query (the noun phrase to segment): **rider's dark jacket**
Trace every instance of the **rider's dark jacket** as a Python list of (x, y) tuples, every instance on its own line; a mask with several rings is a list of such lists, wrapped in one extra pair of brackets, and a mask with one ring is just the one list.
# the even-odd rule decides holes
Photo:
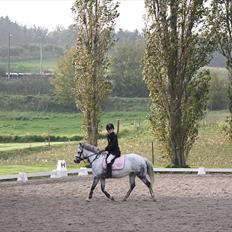
[(121, 154), (121, 152), (118, 145), (118, 140), (117, 135), (113, 132), (107, 135), (108, 144), (105, 149), (107, 151), (116, 157), (119, 157)]

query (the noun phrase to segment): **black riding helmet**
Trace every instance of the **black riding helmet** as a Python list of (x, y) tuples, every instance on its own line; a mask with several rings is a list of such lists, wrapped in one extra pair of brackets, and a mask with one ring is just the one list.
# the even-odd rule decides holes
[(106, 130), (108, 131), (109, 130), (114, 129), (114, 125), (112, 123), (108, 123), (106, 126)]

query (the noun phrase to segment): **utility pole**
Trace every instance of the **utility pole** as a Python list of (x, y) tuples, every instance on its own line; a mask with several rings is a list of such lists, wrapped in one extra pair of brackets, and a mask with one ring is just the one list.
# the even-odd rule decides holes
[(42, 75), (42, 68), (43, 54), (43, 49), (42, 44), (42, 40), (41, 38), (40, 49), (40, 75)]
[(8, 79), (10, 79), (10, 53), (11, 39), (12, 35), (10, 32), (8, 35)]

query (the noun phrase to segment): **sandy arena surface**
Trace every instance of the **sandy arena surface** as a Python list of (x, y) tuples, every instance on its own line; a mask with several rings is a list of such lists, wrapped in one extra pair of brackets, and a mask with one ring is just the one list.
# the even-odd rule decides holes
[(137, 179), (135, 188), (127, 202), (121, 201), (129, 188), (128, 178), (109, 180), (106, 183), (106, 189), (116, 198), (114, 202), (107, 199), (100, 189), (100, 183), (95, 190), (92, 202), (85, 202), (92, 182), (92, 176), (83, 177), (75, 176), (58, 179), (29, 180), (27, 183), (7, 182), (0, 182), (0, 232), (39, 232), (43, 231), (50, 232), (66, 232), (71, 231), (90, 232), (131, 231), (180, 232), (198, 232), (202, 231), (207, 232), (232, 232), (232, 175), (213, 175), (199, 176), (192, 174), (183, 175), (181, 174), (156, 174), (154, 190), (156, 195), (157, 202), (152, 202), (147, 188), (141, 181)]

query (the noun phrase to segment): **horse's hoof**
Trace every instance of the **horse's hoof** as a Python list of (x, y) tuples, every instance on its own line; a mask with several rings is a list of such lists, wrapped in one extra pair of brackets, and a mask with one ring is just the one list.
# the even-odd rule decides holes
[(127, 198), (124, 198), (123, 201), (127, 201)]
[(114, 197), (112, 195), (110, 199), (113, 201), (115, 201)]
[(86, 198), (87, 203), (88, 202), (91, 202), (91, 199), (90, 198)]
[(157, 200), (155, 198), (151, 199), (155, 202), (157, 202)]

